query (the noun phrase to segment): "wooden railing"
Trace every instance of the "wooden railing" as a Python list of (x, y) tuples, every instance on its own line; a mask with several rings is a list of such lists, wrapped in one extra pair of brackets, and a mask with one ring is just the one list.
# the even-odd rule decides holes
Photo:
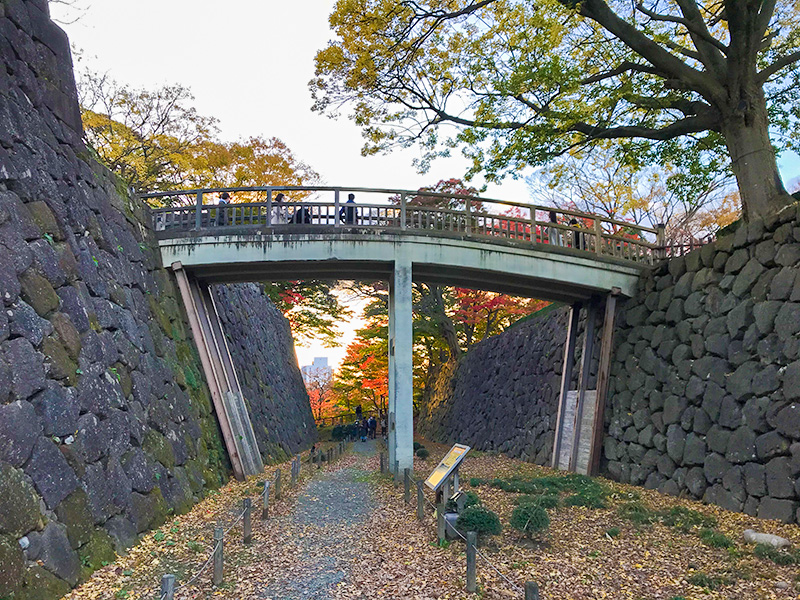
[[(500, 238), (529, 244), (569, 248), (590, 254), (650, 265), (665, 257), (664, 226), (650, 228), (598, 215), (558, 208), (454, 194), (371, 188), (351, 188), (316, 186), (264, 186), (256, 187), (197, 189), (150, 193), (142, 196), (152, 207), (153, 225), (158, 232), (183, 232), (231, 228), (270, 229), (281, 234), (300, 226), (305, 231), (326, 228), (347, 228), (368, 234), (375, 230), (415, 231), (433, 235), (451, 234), (481, 238)], [(230, 195), (230, 203), (218, 203), (223, 191)], [(356, 203), (346, 203), (347, 194), (356, 194)]]

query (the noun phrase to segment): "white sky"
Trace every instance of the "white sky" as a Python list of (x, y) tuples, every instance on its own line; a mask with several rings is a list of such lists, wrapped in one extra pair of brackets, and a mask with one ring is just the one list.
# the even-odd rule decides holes
[[(199, 113), (218, 118), (223, 140), (252, 136), (277, 137), (283, 140), (299, 158), (316, 170), (328, 185), (414, 189), (448, 178), (462, 176), (466, 169), (466, 161), (460, 158), (437, 161), (426, 175), (416, 174), (411, 161), (420, 153), (415, 150), (397, 151), (388, 156), (360, 157), (362, 142), (359, 129), (344, 117), (334, 121), (311, 111), (312, 100), (307, 84), (314, 74), (314, 54), (332, 38), (327, 21), (335, 0), (227, 0), (223, 2), (204, 0), (140, 0), (134, 3), (117, 0), (75, 0), (82, 13), (77, 22), (62, 25), (74, 46), (82, 51), (82, 62), (96, 72), (106, 72), (122, 83), (152, 88), (165, 84), (179, 83), (192, 89)], [(486, 196), (517, 201), (530, 200), (524, 180), (509, 180), (500, 186), (489, 186)], [(300, 365), (310, 364), (314, 356), (327, 356), (332, 367), (338, 366), (345, 348), (331, 349), (314, 346), (296, 348)], [(785, 178), (794, 179), (800, 172), (800, 162), (795, 155), (781, 161)], [(360, 322), (353, 321), (344, 325), (343, 346), (349, 342)], [(72, 9), (65, 17), (63, 7), (52, 5), (53, 17), (65, 20), (78, 14)]]

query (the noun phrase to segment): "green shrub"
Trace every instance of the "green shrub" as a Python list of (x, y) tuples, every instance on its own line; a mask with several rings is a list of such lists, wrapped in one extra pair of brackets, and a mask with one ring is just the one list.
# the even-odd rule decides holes
[(331, 434), (333, 440), (340, 440), (344, 439), (346, 432), (345, 426), (340, 424), (333, 427)]
[(704, 543), (715, 548), (727, 548), (732, 546), (733, 542), (724, 534), (713, 529), (707, 528), (701, 530), (699, 536)]
[(424, 447), (420, 442), (414, 441), (413, 444), (413, 449), (415, 452), (419, 449), (423, 447)]
[(497, 535), (503, 530), (497, 514), (492, 511), (481, 506), (472, 506), (461, 513), (456, 522), (456, 527), (462, 532), (475, 531), (479, 536), (492, 535)]
[(483, 482), (484, 481), (478, 478), (470, 478), (469, 483), (470, 487), (479, 487)]
[(619, 536), (621, 532), (619, 528), (617, 527), (610, 527), (612, 528), (607, 529), (605, 533), (611, 538), (615, 538)]
[(430, 453), (426, 448), (422, 447), (417, 450), (416, 451), (416, 455), (420, 458), (424, 460), (428, 458), (430, 454)]
[(539, 495), (528, 495), (520, 497), (516, 501), (518, 505), (529, 504), (533, 504), (541, 507), (545, 509), (550, 509), (557, 508), (560, 503), (559, 496), (555, 494), (543, 494)]
[[(481, 500), (475, 492), (471, 491), (467, 491), (464, 495), (465, 495), (464, 509), (468, 508), (472, 506), (478, 506), (481, 504)], [(456, 502), (450, 499), (448, 499), (446, 506), (446, 512), (456, 512), (457, 506)]]
[(524, 503), (514, 508), (510, 521), (511, 527), (529, 536), (544, 531), (548, 527), (550, 522), (546, 510), (542, 507), (534, 503)]
[(769, 560), (779, 565), (787, 565), (800, 564), (800, 550), (797, 550), (793, 553), (783, 551), (766, 544), (757, 544), (754, 550), (754, 553), (757, 557)]

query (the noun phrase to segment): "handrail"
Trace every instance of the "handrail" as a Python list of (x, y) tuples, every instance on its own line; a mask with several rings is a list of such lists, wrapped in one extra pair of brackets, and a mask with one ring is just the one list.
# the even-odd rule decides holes
[(334, 186), (247, 186), (245, 187), (229, 187), (195, 188), (171, 191), (151, 192), (138, 195), (143, 199), (160, 198), (184, 195), (191, 195), (226, 192), (231, 193), (248, 192), (317, 191), (373, 193), (380, 193), (391, 194), (400, 196), (402, 202), (404, 195), (447, 198), (464, 201), (468, 200), (481, 203), (498, 204), (537, 211), (546, 212), (553, 211), (575, 217), (594, 220), (599, 218), (602, 222), (625, 227), (630, 227), (652, 234), (658, 234), (658, 229), (642, 226), (600, 215), (573, 210), (506, 200), (495, 199), (478, 196), (426, 191), (383, 188), (350, 187)]
[[(241, 187), (197, 188), (142, 194), (141, 199), (150, 200), (180, 196), (193, 197), (194, 202), (168, 207), (151, 207), (155, 228), (159, 230), (197, 231), (232, 226), (248, 228), (279, 227), (287, 224), (290, 215), (295, 222), (291, 226), (357, 227), (384, 230), (417, 230), (433, 235), (450, 232), (460, 235), (499, 238), (537, 245), (541, 244), (570, 248), (598, 256), (607, 256), (637, 263), (653, 264), (664, 256), (665, 226), (655, 229), (580, 211), (465, 195), (379, 188), (324, 186), (249, 186)], [(205, 194), (236, 193), (266, 193), (266, 201), (205, 204)], [(321, 200), (315, 196), (311, 199), (287, 198), (280, 203), (275, 202), (273, 194), (279, 191), (334, 192), (334, 202)], [(341, 203), (341, 192), (357, 192), (363, 194), (390, 194), (389, 203), (359, 202), (355, 204)], [(441, 198), (457, 201), (463, 208), (439, 207), (412, 203), (419, 196)], [(576, 225), (538, 220), (537, 212), (554, 212), (564, 220), (576, 220)], [(523, 210), (522, 214), (503, 214), (486, 210), (493, 206)], [(654, 242), (645, 238), (647, 234), (654, 235)]]

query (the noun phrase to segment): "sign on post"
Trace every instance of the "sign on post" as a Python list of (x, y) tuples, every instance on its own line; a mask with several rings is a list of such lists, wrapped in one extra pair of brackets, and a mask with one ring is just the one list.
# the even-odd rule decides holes
[(427, 479), (424, 484), (436, 492), (448, 479), (458, 467), (470, 449), (467, 445), (455, 444), (449, 451)]

